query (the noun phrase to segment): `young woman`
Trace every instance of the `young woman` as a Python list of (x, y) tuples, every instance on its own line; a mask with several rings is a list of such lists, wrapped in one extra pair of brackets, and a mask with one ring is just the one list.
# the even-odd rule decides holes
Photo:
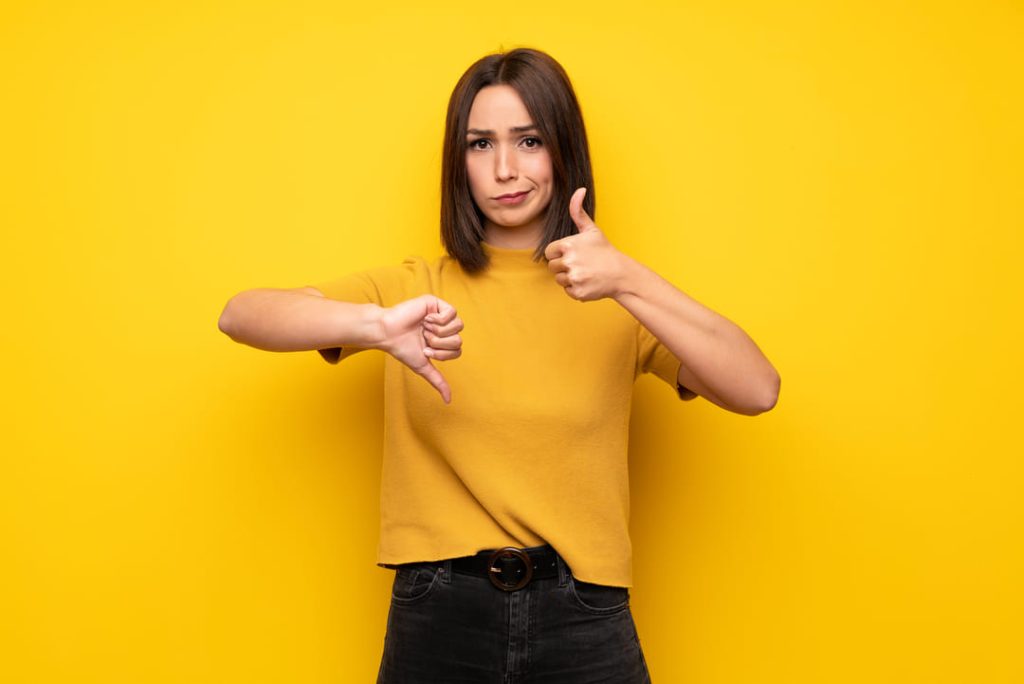
[(612, 245), (594, 222), (594, 187), (584, 123), (570, 80), (558, 62), (539, 50), (517, 49), (480, 58), (459, 80), (449, 102), (443, 153), (441, 235), (446, 254), (432, 261), (416, 257), (304, 288), (247, 290), (229, 300), (219, 327), (236, 341), (272, 351), (318, 350), (330, 363), (367, 348), (385, 351), (385, 430), (378, 565), (396, 569), (378, 682), (643, 682), (650, 681), (628, 600), (632, 580), (626, 440), (633, 382), (641, 372), (655, 373), (685, 401), (699, 395), (730, 411), (752, 415), (771, 409), (777, 398), (780, 376), (741, 328), (697, 302)]

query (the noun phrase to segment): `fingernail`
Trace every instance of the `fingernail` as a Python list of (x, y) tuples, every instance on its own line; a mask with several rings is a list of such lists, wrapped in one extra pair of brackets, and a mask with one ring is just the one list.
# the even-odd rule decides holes
[(429, 348), (425, 348), (423, 354), (424, 352), (424, 355), (429, 357), (433, 356), (433, 350)]

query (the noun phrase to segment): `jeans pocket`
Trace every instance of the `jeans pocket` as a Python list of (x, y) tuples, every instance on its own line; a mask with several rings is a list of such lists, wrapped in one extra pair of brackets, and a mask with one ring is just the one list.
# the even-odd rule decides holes
[(619, 612), (627, 609), (629, 605), (629, 588), (597, 584), (579, 580), (569, 574), (568, 588), (571, 595), (576, 605), (585, 611), (594, 614), (606, 615)]
[(441, 566), (430, 564), (411, 564), (396, 568), (395, 576), (392, 587), (392, 602), (401, 605), (408, 605), (417, 603), (424, 600), (432, 593), (439, 582)]

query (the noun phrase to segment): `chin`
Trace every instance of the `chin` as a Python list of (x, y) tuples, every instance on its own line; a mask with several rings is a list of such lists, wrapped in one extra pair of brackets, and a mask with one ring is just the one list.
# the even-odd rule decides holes
[(517, 231), (526, 230), (530, 228), (532, 221), (527, 222), (523, 223), (513, 224), (504, 223), (497, 221), (493, 221), (494, 225), (498, 226), (504, 230)]

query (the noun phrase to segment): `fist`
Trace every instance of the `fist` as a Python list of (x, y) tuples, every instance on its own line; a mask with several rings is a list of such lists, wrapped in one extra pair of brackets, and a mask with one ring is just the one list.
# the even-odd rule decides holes
[(385, 309), (381, 321), (385, 341), (383, 349), (425, 379), (437, 389), (446, 403), (450, 403), (451, 397), (450, 387), (438, 369), (432, 364), (431, 360), (443, 361), (458, 358), (461, 354), (461, 338), (458, 333), (463, 329), (463, 323), (452, 305), (433, 295), (427, 294), (405, 301)]

